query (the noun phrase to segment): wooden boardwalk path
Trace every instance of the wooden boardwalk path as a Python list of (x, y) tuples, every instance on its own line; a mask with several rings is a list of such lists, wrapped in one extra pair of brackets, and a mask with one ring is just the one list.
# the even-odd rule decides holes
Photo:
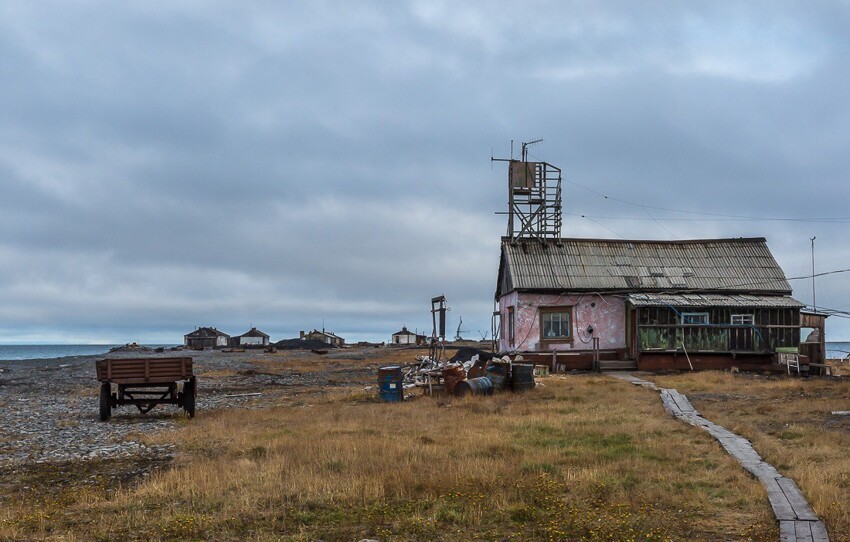
[(629, 373), (606, 373), (609, 375), (649, 389), (659, 391), (664, 408), (672, 415), (684, 422), (704, 430), (720, 442), (724, 449), (765, 486), (771, 506), (780, 526), (780, 542), (829, 542), (826, 527), (815, 514), (794, 481), (781, 475), (773, 466), (765, 462), (752, 446), (748, 440), (702, 417), (691, 404), (686, 396), (673, 389), (658, 388), (654, 383), (643, 380)]

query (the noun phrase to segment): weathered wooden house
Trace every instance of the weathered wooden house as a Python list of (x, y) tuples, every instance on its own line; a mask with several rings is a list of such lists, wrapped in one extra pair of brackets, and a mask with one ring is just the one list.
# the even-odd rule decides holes
[(316, 340), (320, 340), (332, 346), (337, 347), (344, 346), (345, 340), (333, 333), (315, 329), (309, 332), (300, 331), (300, 339)]
[(391, 335), (391, 344), (402, 345), (426, 345), (426, 336), (409, 331), (404, 325), (401, 330)]
[(249, 331), (235, 338), (238, 346), (268, 346), (270, 337), (269, 335), (259, 330), (255, 327), (252, 327)]
[(190, 348), (205, 348), (226, 347), (230, 338), (228, 334), (211, 327), (198, 327), (196, 330), (188, 334), (184, 335), (184, 346)]
[(801, 303), (791, 297), (791, 288), (763, 238), (744, 238), (674, 241), (656, 241), (504, 237), (502, 243), (496, 295), (500, 328), (499, 348), (503, 352), (523, 354), (524, 358), (566, 369), (591, 369), (595, 364), (650, 369), (724, 368), (733, 366), (754, 369), (772, 364), (777, 348), (800, 346)]

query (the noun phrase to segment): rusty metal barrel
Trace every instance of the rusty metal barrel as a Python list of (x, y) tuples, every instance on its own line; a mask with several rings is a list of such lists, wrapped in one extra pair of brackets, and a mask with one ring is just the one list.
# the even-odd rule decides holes
[(399, 402), (403, 400), (403, 378), (401, 366), (386, 366), (378, 369), (378, 394), (380, 399), (385, 402)]
[(511, 376), (511, 386), (514, 392), (519, 392), (535, 388), (534, 371), (534, 364), (515, 364), (512, 365)]
[(462, 366), (448, 366), (442, 369), (442, 377), (446, 392), (450, 395), (454, 394), (454, 389), (458, 382), (462, 381), (466, 378), (466, 374)]
[(493, 395), (493, 382), (487, 377), (477, 377), (459, 382), (455, 385), (454, 394), (457, 397), (464, 397), (468, 395)]
[(494, 390), (500, 391), (506, 388), (509, 384), (510, 370), (511, 365), (509, 362), (499, 361), (492, 361), (488, 366), (486, 375), (493, 383)]

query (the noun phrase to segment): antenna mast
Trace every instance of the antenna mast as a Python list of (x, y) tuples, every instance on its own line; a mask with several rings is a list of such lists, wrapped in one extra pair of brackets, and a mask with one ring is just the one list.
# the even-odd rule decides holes
[(810, 239), (811, 241), (812, 270), (812, 285), (813, 307), (815, 313), (817, 310), (815, 284), (815, 245), (816, 235)]

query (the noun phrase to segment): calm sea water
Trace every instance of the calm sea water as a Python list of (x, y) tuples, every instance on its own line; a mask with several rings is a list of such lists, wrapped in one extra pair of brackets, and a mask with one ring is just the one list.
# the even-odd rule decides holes
[[(74, 356), (99, 355), (106, 353), (112, 348), (119, 345), (0, 345), (0, 360), (46, 359)], [(172, 346), (170, 345), (144, 345), (152, 348), (160, 346)]]
[(826, 344), (827, 354), (827, 359), (842, 359), (848, 357), (850, 354), (850, 342), (829, 342), (829, 340)]

